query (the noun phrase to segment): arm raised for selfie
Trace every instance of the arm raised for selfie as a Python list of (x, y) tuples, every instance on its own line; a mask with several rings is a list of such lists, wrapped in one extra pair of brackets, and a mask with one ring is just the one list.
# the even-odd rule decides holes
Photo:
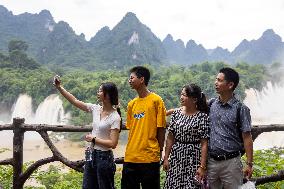
[(58, 76), (55, 76), (54, 81), (54, 85), (62, 95), (63, 96), (72, 104), (78, 108), (82, 110), (87, 112), (89, 111), (86, 104), (83, 102), (79, 100), (69, 92), (61, 86), (61, 81), (60, 81)]

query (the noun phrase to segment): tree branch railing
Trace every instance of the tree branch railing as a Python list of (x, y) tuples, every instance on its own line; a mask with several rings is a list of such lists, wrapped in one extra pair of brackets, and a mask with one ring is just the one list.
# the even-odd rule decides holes
[[(13, 130), (14, 134), (13, 141), (13, 158), (9, 158), (4, 160), (0, 160), (0, 165), (9, 165), (13, 166), (13, 189), (22, 189), (26, 181), (36, 169), (45, 164), (53, 162), (58, 161), (75, 170), (83, 173), (84, 160), (71, 161), (62, 155), (52, 142), (48, 135), (47, 131), (60, 132), (90, 132), (93, 128), (90, 126), (80, 126), (56, 125), (34, 124), (24, 124), (25, 119), (21, 118), (14, 118), (12, 124), (0, 125), (0, 131), (5, 130)], [(23, 149), (24, 133), (27, 131), (34, 131), (38, 132), (45, 142), (51, 151), (53, 155), (50, 157), (44, 158), (37, 161), (30, 165), (24, 173), (23, 170)], [(284, 131), (284, 124), (275, 124), (271, 125), (257, 125), (253, 126), (252, 131), (252, 137), (254, 141), (260, 134), (264, 132), (279, 131)], [(284, 170), (280, 170), (277, 174), (261, 177), (251, 179), (256, 182), (256, 185), (284, 180)], [(119, 164), (123, 163), (123, 160), (116, 158), (115, 163)], [(125, 129), (125, 127), (122, 128)]]

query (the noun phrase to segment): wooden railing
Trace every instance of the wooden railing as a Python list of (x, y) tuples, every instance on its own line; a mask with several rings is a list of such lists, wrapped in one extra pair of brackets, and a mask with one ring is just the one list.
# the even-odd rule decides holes
[[(13, 130), (14, 134), (13, 141), (13, 157), (8, 159), (2, 160), (0, 161), (0, 165), (9, 165), (13, 166), (13, 189), (22, 189), (26, 181), (36, 169), (45, 164), (57, 161), (61, 162), (67, 166), (75, 170), (82, 172), (83, 168), (84, 160), (71, 161), (62, 155), (52, 142), (48, 135), (47, 131), (60, 132), (90, 132), (93, 128), (90, 126), (71, 126), (36, 124), (25, 124), (23, 118), (14, 118), (12, 124), (0, 125), (0, 131), (5, 130)], [(23, 170), (23, 149), (24, 133), (27, 131), (34, 131), (38, 132), (45, 142), (51, 151), (53, 155), (50, 157), (44, 158), (37, 161), (30, 165), (24, 173)], [(273, 125), (254, 125), (252, 129), (252, 136), (254, 141), (257, 137), (257, 136), (264, 132), (279, 131), (284, 131), (284, 124), (275, 124)], [(257, 185), (284, 180), (284, 170), (280, 170), (278, 174), (266, 176), (265, 177), (253, 178)], [(124, 162), (118, 158), (114, 160), (118, 164)]]

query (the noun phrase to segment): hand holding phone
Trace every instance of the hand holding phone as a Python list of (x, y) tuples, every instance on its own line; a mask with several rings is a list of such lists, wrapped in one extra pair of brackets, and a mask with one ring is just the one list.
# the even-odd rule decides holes
[(60, 77), (59, 75), (55, 75), (53, 79), (53, 85), (57, 87), (58, 86), (61, 84)]

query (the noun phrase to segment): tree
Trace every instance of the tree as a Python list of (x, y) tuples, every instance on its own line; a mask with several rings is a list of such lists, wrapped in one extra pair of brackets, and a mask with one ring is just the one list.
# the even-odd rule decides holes
[(9, 59), (12, 64), (12, 67), (15, 68), (19, 68), (36, 69), (40, 67), (40, 66), (36, 61), (28, 57), (27, 53), (26, 55), (27, 48), (28, 50), (28, 45), (26, 42), (19, 40), (11, 40), (8, 45), (9, 55)]
[(28, 47), (28, 44), (26, 42), (19, 40), (11, 40), (8, 45), (8, 47), (9, 53), (15, 50), (23, 51), (27, 51)]
[(0, 52), (0, 63), (4, 61), (7, 61), (8, 59), (9, 58)]

